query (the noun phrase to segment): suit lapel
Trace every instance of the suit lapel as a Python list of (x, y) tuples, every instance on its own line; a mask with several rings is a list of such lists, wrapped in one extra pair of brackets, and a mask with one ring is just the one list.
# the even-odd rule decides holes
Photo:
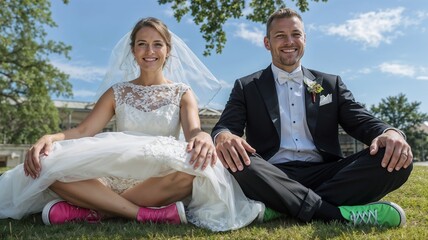
[[(312, 95), (310, 92), (306, 90), (306, 83), (305, 86), (305, 97), (306, 115), (306, 119), (310, 132), (313, 137), (315, 133), (315, 129), (318, 116), (319, 104), (320, 98), (320, 94), (316, 94), (315, 101), (313, 104)], [(315, 76), (307, 69), (302, 66), (303, 76), (322, 85), (323, 79), (322, 77), (315, 78)]]
[(255, 79), (255, 82), (259, 90), (261, 95), (264, 100), (265, 106), (267, 110), (279, 136), (281, 132), (278, 99), (274, 79), (270, 64), (262, 73), (258, 79)]

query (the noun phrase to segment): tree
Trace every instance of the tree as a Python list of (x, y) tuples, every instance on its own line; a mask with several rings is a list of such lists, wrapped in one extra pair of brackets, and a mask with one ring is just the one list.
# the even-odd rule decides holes
[(426, 121), (428, 120), (428, 114), (419, 112), (418, 109), (421, 103), (419, 102), (413, 102), (409, 103), (407, 97), (403, 94), (400, 93), (399, 95), (385, 98), (387, 99), (382, 99), (378, 106), (372, 105), (370, 110), (375, 116), (393, 126), (402, 130), (407, 135), (407, 141), (411, 146), (415, 158), (419, 160), (426, 160), (428, 148), (428, 134), (419, 127)]
[[(47, 34), (44, 27), (57, 27), (51, 17), (50, 0), (42, 0), (35, 1), (27, 0), (3, 0), (0, 9), (0, 111), (0, 137), (1, 143), (24, 143), (33, 142), (45, 133), (59, 130), (59, 119), (58, 112), (51, 99), (52, 94), (59, 96), (70, 97), (72, 94), (71, 85), (68, 81), (68, 76), (52, 65), (49, 60), (49, 56), (53, 54), (63, 56), (69, 59), (68, 53), (72, 48), (63, 43), (45, 39)], [(64, 4), (68, 4), (68, 0), (63, 0)]]
[[(215, 49), (217, 54), (221, 53), (226, 41), (226, 34), (223, 27), (227, 20), (233, 18), (238, 19), (244, 16), (243, 11), (245, 7), (245, 0), (168, 0), (158, 0), (159, 4), (165, 4), (170, 3), (176, 19), (179, 23), (183, 17), (190, 12), (194, 22), (198, 25), (200, 25), (200, 30), (206, 42), (204, 54), (206, 56), (211, 54), (211, 50)], [(269, 15), (275, 11), (275, 10), (286, 6), (285, 1), (281, 0), (250, 0), (249, 7), (252, 12), (244, 17), (249, 20), (255, 22), (265, 23)], [(309, 5), (308, 0), (296, 0), (296, 7), (302, 12), (309, 10)], [(327, 2), (329, 0), (320, 0), (323, 2)], [(319, 0), (311, 0), (315, 2), (319, 2)]]

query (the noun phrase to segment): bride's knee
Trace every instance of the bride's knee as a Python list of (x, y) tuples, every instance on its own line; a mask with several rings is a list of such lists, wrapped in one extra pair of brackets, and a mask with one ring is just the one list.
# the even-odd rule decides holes
[(49, 188), (53, 191), (55, 192), (65, 187), (65, 183), (58, 181), (56, 181), (50, 185)]
[(182, 172), (176, 172), (175, 174), (174, 172), (168, 180), (169, 182), (169, 187), (177, 189), (190, 189), (191, 191), (193, 184), (193, 180), (195, 176)]
[(49, 189), (57, 194), (61, 197), (63, 198), (65, 193), (69, 192), (67, 184), (63, 182), (57, 181), (56, 181), (50, 185), (49, 188)]
[(62, 192), (69, 192), (74, 191), (80, 189), (85, 189), (85, 188), (98, 185), (99, 186), (103, 186), (105, 185), (96, 179), (88, 179), (90, 180), (85, 180), (73, 182), (62, 182), (57, 180), (49, 186), (50, 187), (48, 188), (57, 193)]

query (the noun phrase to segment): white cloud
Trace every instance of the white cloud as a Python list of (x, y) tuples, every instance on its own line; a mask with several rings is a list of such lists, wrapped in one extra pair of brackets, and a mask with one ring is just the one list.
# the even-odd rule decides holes
[(372, 68), (364, 68), (358, 71), (360, 73), (365, 74), (369, 74), (376, 70), (380, 70), (382, 73), (386, 73), (399, 76), (413, 78), (411, 79), (424, 80), (428, 80), (428, 68), (424, 67), (419, 67), (414, 65), (398, 63), (396, 62), (386, 62), (382, 63), (377, 66)]
[[(163, 11), (164, 15), (166, 15), (168, 17), (172, 18), (174, 17), (175, 19), (174, 14), (174, 10), (172, 8), (173, 4), (169, 3), (161, 5), (164, 6), (165, 6), (165, 10)], [(189, 1), (184, 1), (186, 2), (182, 3), (184, 6), (185, 7), (190, 7), (190, 5), (191, 5)], [(189, 14), (184, 15), (187, 16), (191, 14)], [(188, 19), (187, 22), (189, 21)]]
[(74, 98), (78, 97), (85, 98), (90, 97), (94, 97), (96, 94), (96, 92), (87, 90), (73, 90), (73, 96)]
[(249, 6), (248, 1), (245, 1), (245, 6), (243, 10), (242, 11), (243, 16), (247, 16), (253, 13), (254, 9)]
[(162, 12), (168, 17), (174, 17), (174, 13), (172, 9), (173, 8), (168, 8)]
[(193, 19), (194, 18), (188, 17), (187, 17), (185, 21), (187, 24), (195, 25), (195, 23)]
[(67, 74), (69, 74), (71, 79), (81, 80), (83, 81), (90, 82), (101, 81), (106, 73), (106, 69), (94, 66), (91, 66), (87, 64), (85, 65), (81, 63), (67, 63), (56, 61), (52, 61), (51, 63), (56, 67)]
[(409, 77), (413, 77), (416, 75), (416, 71), (415, 67), (409, 65), (393, 63), (387, 63), (387, 62), (379, 65), (379, 68), (381, 72), (389, 73), (391, 74), (404, 76)]
[(418, 18), (418, 19), (422, 20), (426, 18), (428, 18), (428, 11), (417, 11), (416, 14)]
[[(314, 31), (318, 30), (319, 27), (317, 25), (310, 23), (311, 24), (306, 24), (305, 26), (306, 32), (314, 30)], [(325, 27), (320, 27), (323, 28), (327, 28)]]
[(247, 26), (247, 24), (241, 23), (242, 24), (238, 24), (238, 28), (236, 32), (235, 30), (234, 36), (241, 38), (245, 40), (249, 41), (257, 46), (262, 47), (264, 46), (263, 40), (265, 33), (264, 35), (264, 31), (259, 28), (255, 27), (251, 28), (253, 29), (248, 29)]
[(361, 73), (364, 74), (369, 74), (373, 71), (372, 70), (371, 68), (364, 68), (358, 71)]
[(414, 24), (418, 24), (416, 22), (404, 17), (403, 18), (404, 7), (400, 7), (393, 9), (388, 9), (383, 11), (362, 13), (355, 18), (348, 20), (343, 24), (330, 26), (326, 28), (328, 35), (337, 35), (353, 41), (360, 42), (366, 47), (378, 47), (382, 42), (389, 43), (396, 37), (402, 34), (399, 29), (402, 26), (406, 26)]
[(416, 77), (416, 79), (421, 80), (428, 80), (428, 76), (420, 76)]

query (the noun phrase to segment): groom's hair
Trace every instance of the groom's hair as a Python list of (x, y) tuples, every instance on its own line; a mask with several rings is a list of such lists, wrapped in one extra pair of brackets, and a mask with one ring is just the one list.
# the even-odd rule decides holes
[(297, 17), (302, 23), (303, 25), (303, 20), (300, 14), (299, 14), (295, 11), (293, 9), (287, 8), (283, 8), (279, 9), (270, 15), (266, 23), (266, 35), (269, 39), (270, 27), (271, 29), (271, 23), (274, 21), (272, 20), (283, 18), (288, 18)]

